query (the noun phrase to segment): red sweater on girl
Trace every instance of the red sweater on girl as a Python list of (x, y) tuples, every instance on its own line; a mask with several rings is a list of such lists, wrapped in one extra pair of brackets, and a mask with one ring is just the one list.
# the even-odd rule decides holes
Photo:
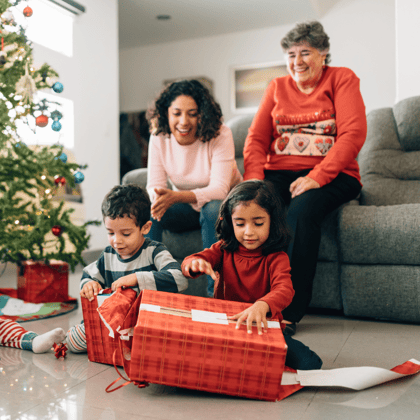
[(291, 280), (289, 258), (285, 252), (277, 252), (264, 256), (259, 248), (255, 250), (248, 250), (240, 244), (238, 250), (232, 253), (221, 249), (221, 240), (209, 248), (185, 258), (182, 264), (182, 270), (193, 259), (200, 258), (209, 262), (215, 271), (219, 271), (220, 279), (215, 284), (215, 298), (219, 299), (251, 303), (261, 300), (269, 305), (272, 318), (277, 318), (280, 322), (283, 318), (281, 312), (290, 304), (294, 295), (294, 291)]
[(313, 168), (308, 175), (322, 186), (329, 183), (341, 172), (352, 176), (360, 181), (359, 167), (356, 158), (366, 138), (367, 126), (364, 103), (360, 91), (358, 78), (349, 68), (326, 67), (320, 80), (314, 91), (309, 94), (301, 92), (290, 75), (272, 80), (264, 95), (249, 131), (244, 150), (245, 179), (264, 179), (264, 170), (281, 170), (298, 171)]

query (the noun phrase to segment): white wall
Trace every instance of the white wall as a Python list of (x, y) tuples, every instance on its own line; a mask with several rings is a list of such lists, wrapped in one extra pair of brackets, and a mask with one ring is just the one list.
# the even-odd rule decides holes
[[(120, 52), (120, 106), (122, 112), (144, 110), (161, 89), (163, 80), (178, 77), (206, 76), (214, 81), (215, 95), (221, 106), (226, 120), (234, 116), (230, 108), (230, 70), (232, 66), (284, 60), (279, 41), (295, 24), (288, 25), (211, 37), (124, 50)], [(332, 60), (331, 65), (349, 67), (361, 78), (361, 89), (368, 111), (380, 107), (393, 105), (396, 96), (395, 55), (395, 0), (342, 0), (320, 19), (330, 37)]]
[[(73, 57), (68, 57), (34, 44), (34, 58), (35, 64), (47, 63), (57, 71), (64, 86), (64, 90), (61, 96), (74, 100), (75, 134), (75, 146), (73, 152), (78, 163), (89, 165), (83, 172), (86, 178), (81, 185), (85, 202), (85, 214), (87, 219), (101, 219), (100, 205), (105, 195), (111, 187), (119, 183), (119, 128), (118, 63), (118, 13), (117, 0), (80, 0), (86, 8), (86, 13), (75, 17), (74, 26), (74, 40)], [(104, 226), (90, 228), (91, 235), (90, 249), (101, 249), (108, 243)]]
[(420, 95), (420, 77), (419, 73), (420, 65), (420, 56), (418, 53), (418, 42), (420, 39), (420, 4), (419, 0), (396, 0), (396, 35), (397, 45), (396, 49), (397, 77), (397, 91), (396, 95), (397, 101), (410, 97)]

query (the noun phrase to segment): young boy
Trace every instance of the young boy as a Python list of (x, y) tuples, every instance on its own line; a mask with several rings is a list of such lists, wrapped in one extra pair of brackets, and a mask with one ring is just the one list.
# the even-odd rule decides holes
[[(162, 243), (153, 241), (144, 236), (149, 232), (152, 224), (150, 217), (151, 202), (147, 193), (142, 187), (132, 184), (115, 187), (107, 194), (102, 203), (102, 213), (110, 244), (102, 253), (98, 260), (84, 268), (80, 286), (81, 290), (80, 294), (82, 298), (93, 300), (100, 290), (111, 287), (114, 291), (120, 287), (132, 287), (137, 291), (147, 289), (171, 292), (180, 292), (186, 289), (189, 281), (182, 274), (180, 265), (171, 255)], [(70, 351), (78, 353), (87, 351), (84, 323), (70, 329), (67, 334), (67, 343)]]

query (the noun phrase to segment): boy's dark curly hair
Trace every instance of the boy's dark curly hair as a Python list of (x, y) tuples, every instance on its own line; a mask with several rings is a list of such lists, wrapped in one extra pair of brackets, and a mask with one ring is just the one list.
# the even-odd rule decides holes
[(176, 98), (183, 95), (192, 97), (198, 106), (198, 118), (197, 137), (204, 142), (209, 141), (214, 138), (219, 134), (222, 123), (222, 113), (220, 105), (214, 99), (206, 87), (196, 80), (185, 80), (174, 82), (165, 88), (155, 102), (153, 107), (148, 110), (148, 118), (151, 122), (155, 130), (153, 134), (157, 134), (162, 133), (168, 135), (171, 133), (168, 119), (168, 109)]
[(267, 212), (270, 216), (270, 231), (268, 239), (262, 246), (262, 252), (264, 256), (275, 252), (286, 251), (291, 239), (291, 234), (286, 224), (285, 207), (281, 200), (277, 198), (272, 186), (266, 181), (254, 180), (243, 182), (234, 187), (222, 204), (219, 213), (219, 218), (216, 224), (216, 232), (218, 239), (223, 241), (221, 248), (234, 253), (239, 248), (239, 243), (235, 236), (232, 218), (232, 214), (237, 206), (241, 204), (246, 204), (253, 201)]
[(121, 218), (125, 216), (134, 218), (136, 225), (141, 228), (150, 218), (151, 202), (147, 191), (138, 185), (132, 184), (128, 184), (126, 185), (118, 185), (112, 188), (110, 192), (105, 196), (101, 207), (103, 218), (108, 217), (112, 219)]

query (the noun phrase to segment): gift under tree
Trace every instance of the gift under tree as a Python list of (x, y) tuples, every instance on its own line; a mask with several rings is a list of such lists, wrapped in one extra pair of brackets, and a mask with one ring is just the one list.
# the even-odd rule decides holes
[(40, 145), (28, 146), (18, 132), (16, 122), (22, 121), (28, 124), (31, 117), (37, 122), (33, 130), (39, 131), (48, 130), (60, 131), (65, 121), (62, 114), (49, 101), (36, 99), (38, 90), (61, 93), (64, 87), (58, 80), (58, 74), (46, 64), (38, 66), (33, 61), (32, 47), (25, 35), (25, 30), (15, 22), (14, 14), (19, 13), (14, 6), (18, 6), (29, 20), (33, 12), (31, 8), (19, 0), (12, 1), (0, 0), (0, 145), (0, 261), (15, 263), (21, 269), (30, 262), (50, 265), (53, 260), (73, 270), (78, 263), (84, 264), (82, 253), (88, 246), (89, 236), (86, 226), (100, 222), (90, 221), (83, 224), (75, 224), (70, 217), (74, 210), (65, 206), (65, 202), (56, 198), (57, 191), (66, 184), (72, 187), (84, 180), (83, 170), (87, 167), (74, 163), (69, 163), (61, 145), (45, 146)]

